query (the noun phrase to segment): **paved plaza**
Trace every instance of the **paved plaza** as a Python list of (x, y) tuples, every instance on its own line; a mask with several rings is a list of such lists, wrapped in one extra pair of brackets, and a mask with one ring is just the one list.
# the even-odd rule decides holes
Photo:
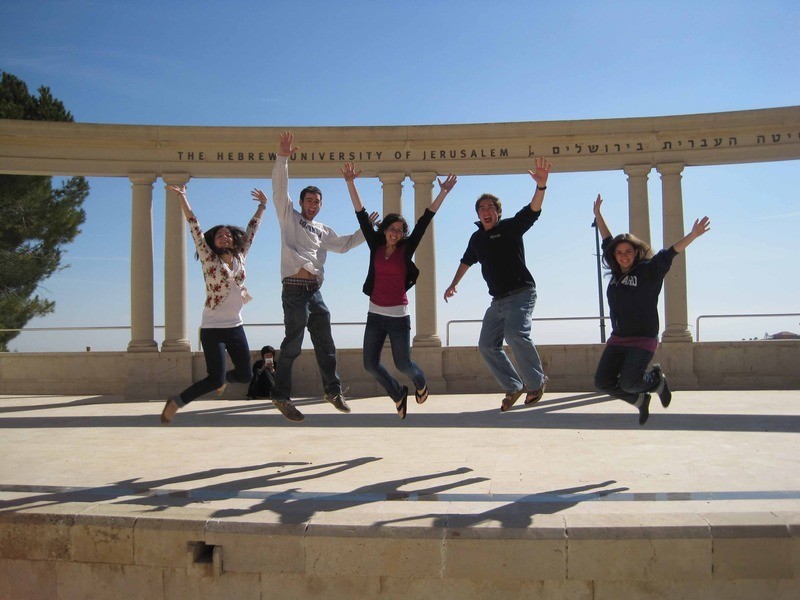
[(352, 414), (340, 414), (322, 399), (297, 400), (307, 419), (300, 425), (286, 421), (267, 400), (199, 400), (180, 412), (169, 427), (158, 424), (162, 402), (124, 402), (114, 397), (5, 396), (0, 398), (0, 510), (80, 511), (145, 514), (181, 511), (208, 518), (258, 522), (420, 527), (457, 526), (529, 528), (571, 515), (662, 521), (668, 515), (702, 515), (710, 513), (800, 513), (800, 391), (677, 391), (670, 408), (664, 411), (654, 397), (649, 423), (640, 428), (634, 408), (595, 393), (549, 393), (535, 406), (516, 405), (508, 414), (499, 412), (500, 395), (433, 395), (422, 407), (411, 402), (406, 421), (399, 420), (389, 399), (381, 397), (351, 399)]

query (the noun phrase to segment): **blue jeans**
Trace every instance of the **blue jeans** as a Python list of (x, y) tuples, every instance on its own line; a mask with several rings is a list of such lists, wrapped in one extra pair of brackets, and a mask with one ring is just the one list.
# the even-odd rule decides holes
[(364, 367), (384, 388), (389, 396), (396, 402), (400, 401), (402, 394), (402, 387), (380, 362), (382, 348), (387, 336), (389, 337), (394, 363), (397, 368), (411, 379), (416, 389), (421, 391), (425, 386), (426, 382), (424, 374), (417, 364), (411, 360), (410, 351), (410, 316), (398, 317), (390, 317), (368, 312), (363, 345), (363, 361)]
[[(539, 355), (531, 338), (531, 317), (536, 301), (536, 290), (532, 288), (522, 290), (509, 296), (493, 299), (484, 316), (479, 341), (480, 352), (496, 380), (505, 391), (536, 390), (540, 389), (545, 377)], [(521, 373), (519, 374), (512, 364), (503, 347), (504, 338), (512, 349)]]
[[(243, 325), (231, 328), (200, 328), (200, 339), (203, 350), (208, 376), (204, 379), (196, 382), (181, 393), (176, 402), (180, 408), (199, 397), (221, 387), (227, 382), (248, 383), (250, 379), (250, 352)], [(230, 356), (234, 366), (233, 370), (226, 372), (226, 351)]]
[(658, 386), (661, 380), (652, 370), (648, 372), (647, 367), (654, 355), (651, 351), (638, 348), (607, 344), (601, 357), (596, 370), (594, 382), (597, 389), (614, 397), (635, 405), (640, 393), (654, 391)]
[(320, 291), (284, 286), (282, 294), (282, 302), (284, 314), (285, 337), (281, 345), (276, 364), (275, 384), (272, 390), (272, 398), (278, 400), (290, 400), (292, 389), (292, 369), (295, 359), (300, 355), (305, 329), (309, 330), (324, 388), (326, 395), (335, 395), (341, 393), (341, 384), (336, 365), (336, 350), (331, 331), (330, 313), (322, 298)]

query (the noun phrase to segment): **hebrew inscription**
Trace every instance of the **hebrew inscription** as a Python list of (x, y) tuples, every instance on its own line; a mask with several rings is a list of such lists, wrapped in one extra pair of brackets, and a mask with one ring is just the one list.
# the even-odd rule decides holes
[[(648, 153), (653, 152), (665, 153), (697, 150), (782, 144), (800, 141), (800, 132), (773, 131), (760, 133), (662, 139), (657, 134), (636, 140), (621, 141), (618, 136), (613, 140), (587, 140), (566, 144), (554, 144), (540, 141), (527, 143), (527, 152), (521, 146), (513, 147), (492, 146), (482, 147), (434, 148), (315, 151), (297, 152), (290, 157), (291, 161), (320, 163), (324, 162), (339, 163), (348, 161), (365, 162), (417, 161), (490, 160), (531, 157), (540, 155), (559, 156), (580, 156)], [(274, 162), (277, 153), (266, 151), (196, 150), (186, 149), (176, 151), (176, 160), (188, 162)]]

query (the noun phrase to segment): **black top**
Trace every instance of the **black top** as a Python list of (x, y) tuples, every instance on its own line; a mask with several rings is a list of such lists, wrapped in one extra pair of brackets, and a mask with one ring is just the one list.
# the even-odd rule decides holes
[(269, 398), (275, 382), (275, 377), (274, 370), (266, 369), (262, 369), (266, 362), (262, 359), (257, 361), (253, 364), (252, 371), (253, 375), (248, 388), (247, 396), (254, 398), (258, 397)]
[[(673, 259), (678, 253), (671, 247), (657, 253), (653, 258), (641, 261), (619, 279), (612, 277), (607, 289), (607, 295), (612, 325), (612, 335), (623, 337), (640, 337), (657, 338), (659, 330), (658, 301), (664, 278), (670, 269)], [(603, 239), (602, 246), (604, 250), (612, 240), (613, 237)]]
[(478, 229), (471, 237), (461, 262), (470, 267), (477, 262), (481, 262), (481, 272), (488, 285), (489, 294), (494, 297), (501, 297), (513, 291), (527, 287), (535, 288), (535, 282), (525, 263), (525, 253), (522, 237), (540, 216), (541, 211), (534, 211), (527, 205), (511, 218), (500, 220), (496, 226), (489, 230), (485, 230), (480, 222), (476, 222)]

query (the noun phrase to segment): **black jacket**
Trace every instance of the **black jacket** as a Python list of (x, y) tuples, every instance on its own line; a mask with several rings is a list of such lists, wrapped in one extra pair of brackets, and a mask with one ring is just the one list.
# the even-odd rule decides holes
[[(659, 331), (658, 300), (664, 279), (671, 266), (673, 259), (678, 253), (671, 247), (657, 253), (653, 258), (641, 261), (619, 279), (612, 277), (607, 289), (607, 297), (612, 325), (612, 335), (623, 337), (640, 337), (657, 338)], [(610, 237), (603, 240), (604, 249), (614, 238)]]
[[(427, 209), (417, 222), (411, 234), (400, 242), (398, 246), (405, 246), (406, 275), (405, 288), (407, 290), (414, 286), (419, 275), (419, 270), (411, 259), (425, 232), (436, 213)], [(371, 296), (374, 285), (374, 261), (377, 250), (386, 245), (385, 235), (376, 231), (368, 216), (366, 208), (362, 208), (356, 215), (367, 244), (370, 249), (370, 257), (368, 273), (362, 290), (367, 296)]]
[(259, 397), (262, 398), (269, 398), (275, 382), (275, 378), (274, 371), (269, 369), (262, 370), (266, 361), (262, 359), (255, 362), (252, 367), (252, 378), (249, 385), (247, 396), (253, 398)]
[(494, 228), (486, 231), (480, 221), (476, 222), (478, 229), (471, 236), (461, 262), (470, 267), (477, 262), (481, 262), (481, 272), (488, 285), (489, 294), (494, 298), (501, 297), (513, 291), (526, 287), (535, 288), (535, 280), (526, 265), (523, 236), (539, 218), (541, 211), (532, 211), (527, 204), (511, 218), (500, 220)]

